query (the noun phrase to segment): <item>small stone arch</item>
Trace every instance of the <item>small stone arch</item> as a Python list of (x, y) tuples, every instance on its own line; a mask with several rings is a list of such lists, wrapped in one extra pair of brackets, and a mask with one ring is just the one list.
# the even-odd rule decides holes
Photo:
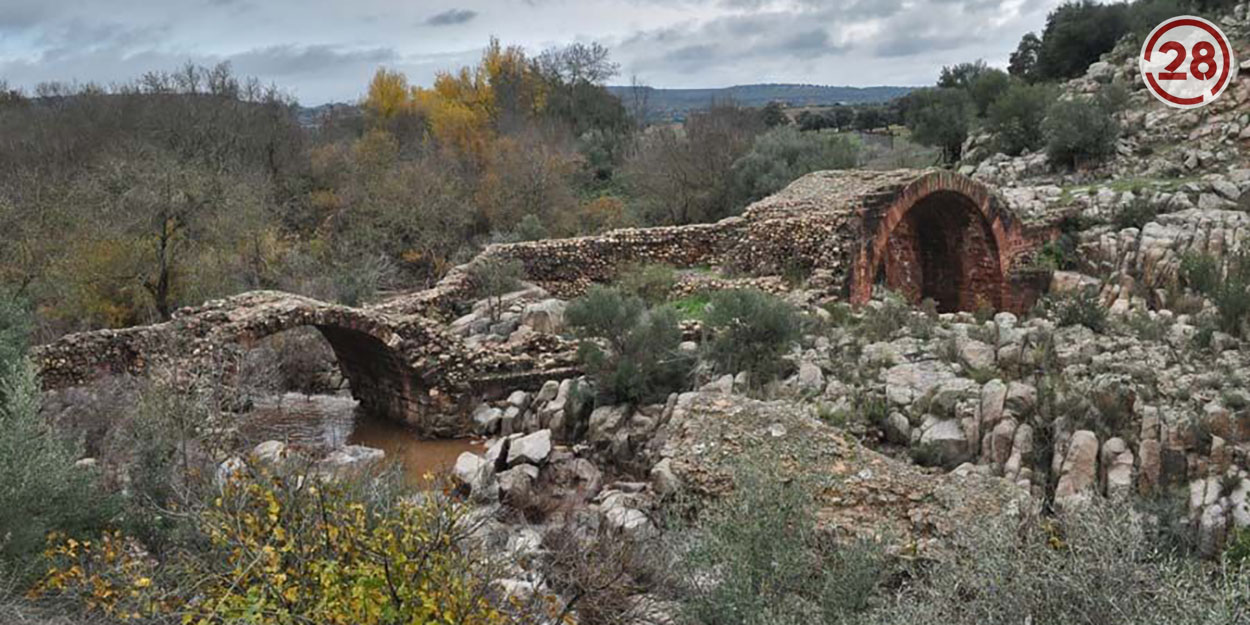
[(1018, 224), (999, 199), (983, 184), (954, 172), (937, 171), (924, 174), (904, 186), (884, 208), (863, 215), (865, 240), (856, 263), (851, 290), (851, 302), (861, 305), (871, 298), (872, 286), (879, 282), (902, 294), (914, 303), (926, 298), (934, 298), (940, 311), (973, 310), (985, 305), (996, 310), (1011, 307), (1007, 278)]

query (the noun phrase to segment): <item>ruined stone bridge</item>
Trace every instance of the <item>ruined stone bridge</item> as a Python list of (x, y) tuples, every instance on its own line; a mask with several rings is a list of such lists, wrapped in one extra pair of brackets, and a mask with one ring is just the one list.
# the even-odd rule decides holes
[(1047, 276), (1031, 268), (1030, 253), (1056, 233), (1052, 224), (1025, 223), (993, 190), (967, 177), (941, 170), (816, 172), (800, 179), (781, 192), (752, 205), (741, 215), (712, 224), (613, 231), (599, 236), (491, 246), (470, 263), (453, 269), (437, 286), (362, 308), (335, 305), (288, 293), (258, 291), (183, 309), (170, 321), (155, 325), (71, 334), (34, 351), (46, 388), (76, 386), (107, 375), (165, 372), (236, 376), (239, 354), (266, 337), (296, 327), (315, 326), (331, 346), (355, 397), (371, 412), (410, 423), (428, 435), (456, 434), (467, 428), (463, 415), (478, 395), (493, 389), (528, 386), (572, 374), (570, 342), (552, 337), (535, 345), (551, 357), (516, 357), (468, 345), (445, 324), (474, 293), (471, 266), (493, 256), (520, 260), (529, 280), (561, 296), (575, 296), (591, 283), (611, 280), (625, 262), (662, 262), (681, 267), (712, 265), (758, 275), (776, 274), (796, 269), (830, 271), (838, 284), (835, 294), (857, 305), (868, 301), (875, 284), (883, 284), (915, 302), (931, 297), (941, 310), (971, 310), (981, 306), (1020, 311), (1038, 296)]

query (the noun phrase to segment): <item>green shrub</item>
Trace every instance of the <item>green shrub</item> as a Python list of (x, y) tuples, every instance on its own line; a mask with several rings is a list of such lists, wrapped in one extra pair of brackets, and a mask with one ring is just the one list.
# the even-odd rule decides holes
[(709, 357), (721, 373), (735, 374), (746, 370), (755, 384), (773, 379), (780, 373), (782, 366), (781, 357), (800, 336), (801, 318), (793, 306), (779, 298), (757, 290), (744, 289), (721, 291), (713, 294), (706, 320), (711, 336), (708, 351)]
[(639, 297), (649, 304), (658, 304), (667, 300), (677, 281), (676, 273), (672, 266), (661, 263), (637, 263), (624, 266), (616, 278), (615, 284), (623, 293)]
[(1048, 158), (1052, 163), (1067, 167), (1079, 167), (1102, 159), (1114, 153), (1119, 132), (1118, 123), (1102, 102), (1088, 99), (1059, 100), (1051, 106), (1043, 123)]
[(1050, 300), (1049, 307), (1057, 322), (1061, 326), (1083, 325), (1097, 333), (1101, 333), (1107, 328), (1107, 310), (1099, 300), (1097, 293), (1092, 289), (1082, 289), (1077, 292), (1063, 295)]
[(952, 553), (929, 570), (924, 570), (890, 601), (859, 622), (887, 624), (943, 623), (949, 625), (1017, 625), (1021, 623), (1104, 623), (1117, 622), (1151, 624), (1244, 622), (1250, 591), (1250, 573), (1233, 571), (1213, 571), (1198, 562), (1160, 554), (1149, 531), (1129, 507), (1095, 503), (1089, 508), (1058, 520), (1028, 514), (1023, 520), (1006, 515), (986, 515), (959, 529), (952, 542)]
[(1042, 147), (1045, 142), (1042, 126), (1048, 109), (1055, 97), (1055, 89), (1047, 84), (1028, 85), (1022, 82), (1014, 82), (1004, 94), (989, 106), (987, 127), (995, 134), (998, 150), (1009, 155), (1018, 155), (1025, 151), (1034, 151)]
[(858, 161), (859, 144), (845, 136), (828, 133), (804, 133), (790, 125), (773, 129), (756, 137), (751, 149), (733, 164), (733, 177), (739, 195), (749, 202), (771, 195), (801, 176), (814, 171), (834, 169), (846, 169), (855, 167)]
[(886, 563), (879, 549), (863, 543), (836, 544), (834, 537), (817, 529), (816, 509), (810, 494), (812, 486), (799, 479), (786, 480), (762, 462), (741, 467), (735, 473), (733, 494), (708, 506), (701, 514), (696, 526), (678, 534), (688, 543), (676, 563), (682, 615), (694, 623), (730, 625), (833, 623), (865, 610), (875, 588), (883, 581)]
[(1183, 257), (1180, 269), (1182, 280), (1191, 288), (1212, 300), (1218, 311), (1218, 329), (1235, 336), (1242, 336), (1250, 313), (1250, 252), (1242, 251), (1228, 257), (1226, 270), (1221, 277), (1218, 260), (1211, 256), (1190, 254)]
[(678, 350), (682, 337), (676, 310), (666, 306), (648, 310), (640, 297), (624, 295), (616, 289), (596, 285), (584, 296), (570, 303), (565, 314), (566, 321), (583, 338), (578, 347), (578, 358), (594, 382), (598, 396), (607, 403), (644, 403), (661, 400), (672, 392), (686, 388), (693, 361)]
[(911, 317), (910, 308), (901, 298), (891, 294), (879, 305), (869, 305), (864, 308), (862, 319), (858, 327), (860, 333), (868, 342), (875, 342), (889, 340), (898, 330), (906, 325)]
[(1156, 206), (1143, 198), (1138, 198), (1118, 208), (1113, 215), (1113, 222), (1118, 229), (1133, 228), (1141, 229), (1145, 225), (1154, 220), (1157, 214)]
[(75, 467), (79, 449), (54, 430), (40, 413), (41, 390), (34, 367), (25, 358), (26, 332), (29, 322), (20, 303), (5, 299), (0, 306), (0, 401), (0, 573), (20, 570), (42, 552), (47, 534), (57, 532), (79, 537), (94, 533), (116, 512), (112, 500), (95, 487), (95, 474), (91, 469)]

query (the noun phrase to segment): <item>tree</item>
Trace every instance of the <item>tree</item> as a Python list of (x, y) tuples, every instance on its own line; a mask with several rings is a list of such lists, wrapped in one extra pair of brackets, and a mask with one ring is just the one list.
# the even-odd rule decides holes
[(1043, 146), (1045, 142), (1042, 126), (1047, 111), (1055, 96), (1055, 90), (1052, 86), (1044, 84), (1031, 85), (1018, 81), (1012, 83), (1005, 93), (990, 105), (987, 116), (987, 127), (994, 133), (997, 144), (996, 149), (1009, 155), (1017, 155), (1026, 150), (1036, 150)]
[(1118, 40), (1129, 31), (1129, 9), (1127, 4), (1098, 4), (1090, 0), (1080, 0), (1067, 3), (1058, 7), (1050, 13), (1041, 40), (1042, 44), (1037, 56), (1037, 80), (1061, 80), (1079, 76), (1104, 53), (1112, 49)]
[(863, 106), (855, 110), (854, 115), (854, 126), (857, 130), (866, 131), (872, 131), (878, 128), (888, 127), (888, 119), (883, 109), (876, 106)]
[(1042, 42), (1035, 33), (1029, 32), (1022, 37), (1016, 50), (1010, 55), (1008, 72), (1012, 76), (1031, 83), (1036, 80), (1038, 56), (1042, 46)]
[(975, 106), (971, 98), (965, 90), (948, 88), (927, 88), (914, 91), (907, 96), (907, 125), (918, 143), (941, 148), (945, 162), (955, 162), (960, 158), (962, 146), (967, 137), (975, 112)]
[(764, 106), (761, 112), (761, 118), (764, 125), (769, 128), (786, 125), (791, 123), (789, 118), (784, 111), (781, 103), (774, 101)]
[(829, 112), (832, 118), (833, 126), (840, 131), (851, 128), (857, 116), (857, 112), (854, 108), (843, 105), (835, 105)]
[(990, 69), (984, 60), (979, 59), (974, 62), (967, 62), (949, 66), (944, 66), (941, 70), (937, 86), (941, 88), (969, 90), (976, 79)]
[(803, 133), (790, 127), (779, 127), (756, 137), (751, 150), (734, 163), (734, 176), (739, 195), (749, 202), (760, 199), (778, 191), (794, 180), (812, 171), (853, 168), (857, 163), (857, 149), (855, 144), (845, 136), (829, 134)]
[(1051, 106), (1043, 123), (1047, 154), (1052, 163), (1070, 167), (1079, 167), (1106, 157), (1114, 153), (1119, 131), (1118, 123), (1101, 101), (1095, 99), (1075, 98), (1058, 101)]

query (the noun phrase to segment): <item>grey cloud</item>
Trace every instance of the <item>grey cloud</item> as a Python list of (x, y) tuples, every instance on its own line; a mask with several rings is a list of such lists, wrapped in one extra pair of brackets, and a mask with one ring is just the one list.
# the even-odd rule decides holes
[(451, 9), (432, 16), (427, 19), (425, 23), (430, 26), (443, 26), (463, 24), (472, 20), (479, 14), (475, 11), (466, 9)]
[(344, 66), (376, 65), (395, 62), (399, 57), (394, 49), (385, 47), (357, 50), (347, 50), (327, 45), (302, 46), (282, 45), (251, 50), (231, 57), (231, 62), (243, 72), (274, 76), (295, 76), (312, 72), (321, 72), (333, 67)]

